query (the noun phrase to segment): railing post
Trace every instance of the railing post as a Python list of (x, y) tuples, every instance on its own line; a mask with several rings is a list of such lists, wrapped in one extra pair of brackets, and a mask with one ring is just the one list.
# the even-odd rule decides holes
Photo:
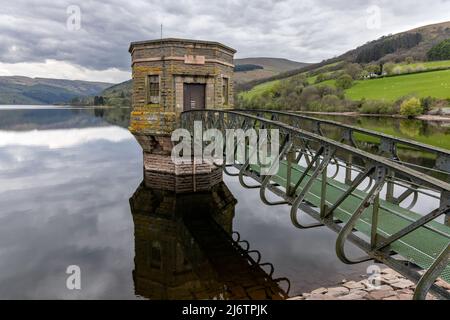
[(393, 203), (394, 203), (394, 185), (393, 181), (394, 179), (395, 173), (392, 172), (388, 174), (387, 181), (386, 197), (386, 201)]
[(371, 227), (371, 248), (373, 249), (376, 247), (378, 238), (377, 232), (378, 230), (378, 217), (379, 211), (380, 197), (379, 192), (374, 199), (373, 204)]
[(351, 185), (352, 181), (352, 168), (351, 170), (352, 164), (352, 155), (350, 154), (348, 154), (345, 168), (345, 184), (350, 185)]
[(295, 160), (295, 149), (294, 147), (290, 149), (286, 156), (287, 160), (287, 171), (286, 194), (289, 196), (293, 195), (292, 194), (292, 188), (291, 184), (292, 176), (291, 178), (292, 172), (292, 164)]
[[(447, 206), (448, 207), (450, 207), (450, 192), (442, 192), (440, 202), (440, 207), (443, 208)], [(450, 211), (448, 212), (447, 212), (444, 218), (445, 224), (445, 225), (450, 227)]]
[(321, 218), (323, 218), (326, 216), (328, 207), (327, 206), (326, 201), (326, 197), (327, 177), (327, 167), (322, 171), (321, 184), (321, 195), (320, 214)]

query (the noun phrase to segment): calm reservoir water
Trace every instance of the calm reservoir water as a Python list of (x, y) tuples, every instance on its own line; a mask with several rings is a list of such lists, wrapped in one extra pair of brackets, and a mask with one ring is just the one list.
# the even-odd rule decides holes
[[(269, 284), (275, 294), (266, 298), (275, 298), (277, 293), (287, 291), (286, 281), (277, 282), (276, 278), (288, 278), (291, 286), (289, 296), (338, 283), (343, 279), (359, 279), (368, 265), (349, 266), (340, 262), (334, 252), (336, 234), (326, 229), (298, 230), (290, 223), (288, 207), (269, 207), (262, 204), (257, 190), (243, 190), (236, 178), (224, 177), (225, 183), (217, 191), (223, 212), (208, 212), (213, 220), (194, 213), (198, 211), (207, 211), (196, 199), (177, 196), (142, 187), (142, 151), (127, 129), (129, 109), (98, 110), (62, 109), (0, 107), (0, 299), (46, 299), (51, 298), (74, 299), (126, 299), (147, 298), (151, 299), (261, 297), (261, 289)], [(253, 257), (261, 256), (261, 263), (268, 262), (274, 266), (272, 276), (269, 264), (248, 268), (248, 261), (236, 252), (235, 244), (229, 241), (232, 231), (238, 232), (241, 240), (247, 240)], [(81, 273), (81, 290), (69, 290), (66, 284), (68, 277), (66, 270), (71, 265), (79, 266)], [(422, 131), (431, 142), (435, 133), (448, 139), (448, 128), (426, 126)], [(242, 242), (239, 247), (246, 249), (248, 243)]]

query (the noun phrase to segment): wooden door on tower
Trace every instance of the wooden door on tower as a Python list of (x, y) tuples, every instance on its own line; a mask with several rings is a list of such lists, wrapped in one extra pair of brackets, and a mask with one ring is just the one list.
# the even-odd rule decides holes
[(184, 83), (184, 103), (183, 110), (186, 111), (194, 109), (205, 109), (205, 92), (206, 84), (190, 84)]

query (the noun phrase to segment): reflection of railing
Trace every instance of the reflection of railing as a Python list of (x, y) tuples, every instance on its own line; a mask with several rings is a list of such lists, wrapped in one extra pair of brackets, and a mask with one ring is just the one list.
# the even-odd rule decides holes
[[(273, 264), (268, 262), (264, 263), (261, 262), (262, 255), (258, 250), (250, 249), (250, 244), (248, 241), (241, 239), (241, 235), (235, 231), (230, 234), (225, 230), (215, 221), (207, 217), (200, 218), (193, 221), (191, 217), (187, 217), (184, 221), (196, 244), (201, 248), (204, 255), (218, 273), (226, 286), (233, 292), (235, 286), (241, 286), (247, 297), (252, 297), (251, 291), (256, 289), (264, 292), (264, 299), (285, 299), (289, 298), (290, 282), (287, 278), (274, 278), (274, 268)], [(281, 282), (288, 284), (286, 289), (281, 286)], [(242, 284), (238, 279), (245, 279), (246, 285)], [(224, 268), (223, 262), (226, 258), (226, 263), (229, 267)], [(265, 268), (269, 267), (268, 272)], [(237, 298), (232, 295), (231, 298)]]
[(236, 201), (223, 182), (217, 185), (209, 192), (193, 194), (182, 194), (147, 188), (143, 181), (129, 201), (135, 225), (135, 269), (133, 273), (136, 294), (150, 298), (165, 299), (195, 298), (210, 299), (218, 298), (223, 299), (285, 299), (289, 297), (290, 283), (287, 278), (274, 278), (274, 266), (270, 263), (262, 263), (259, 250), (250, 249), (249, 241), (242, 240), (239, 233), (231, 231)]
[[(290, 280), (288, 278), (284, 277), (277, 278), (273, 279), (274, 268), (273, 264), (268, 262), (261, 263), (261, 254), (257, 249), (250, 250), (250, 245), (248, 241), (241, 239), (241, 235), (235, 230), (232, 234), (232, 244), (251, 265), (253, 267), (262, 269), (262, 267), (269, 266), (271, 270), (267, 274), (267, 279), (266, 281), (270, 282), (274, 282), (280, 286), (280, 282), (287, 282), (287, 288), (284, 293), (282, 291), (283, 298), (288, 298), (291, 286)], [(250, 255), (256, 254), (256, 259)], [(245, 244), (245, 249), (241, 244)], [(237, 237), (235, 240), (233, 236)]]
[[(326, 136), (330, 138), (335, 138), (326, 133), (324, 129), (329, 129), (334, 133), (339, 130), (340, 136), (336, 138), (339, 141), (357, 148), (361, 148), (364, 142), (361, 136), (369, 137), (370, 141), (377, 145), (377, 153), (390, 159), (396, 162), (424, 172), (435, 172), (443, 177), (443, 179), (448, 181), (450, 176), (450, 151), (448, 150), (413, 141), (362, 128), (341, 123), (336, 121), (320, 119), (291, 112), (265, 110), (239, 110), (239, 112), (243, 112), (278, 121), (303, 129), (307, 125), (310, 127), (311, 131), (322, 136)], [(430, 156), (432, 160), (430, 165), (416, 164), (401, 158), (398, 151), (401, 147), (418, 151)]]
[[(235, 161), (230, 165), (240, 169), (236, 175), (245, 188), (259, 188), (262, 201), (269, 205), (291, 204), (291, 218), (294, 225), (300, 229), (316, 227), (324, 225), (339, 233), (336, 244), (337, 255), (344, 263), (356, 263), (373, 259), (383, 262), (413, 280), (419, 282), (415, 298), (422, 298), (429, 289), (442, 298), (450, 299), (450, 295), (445, 289), (434, 284), (435, 279), (440, 275), (445, 281), (450, 282), (450, 269), (448, 265), (450, 245), (450, 228), (438, 220), (450, 213), (450, 185), (443, 181), (424, 174), (380, 156), (356, 148), (348, 144), (335, 141), (314, 132), (309, 132), (287, 124), (242, 112), (210, 110), (186, 112), (182, 114), (182, 126), (192, 131), (194, 120), (202, 121), (205, 129), (213, 128), (223, 131), (227, 129), (278, 129), (283, 142), (276, 159), (280, 161), (278, 173), (263, 176), (260, 164), (250, 163), (248, 156), (244, 163)], [(435, 207), (432, 211), (422, 208), (417, 212), (413, 212), (418, 192), (424, 196), (437, 198)], [(344, 248), (348, 239), (366, 252), (368, 256), (358, 259), (352, 259), (346, 256)], [(317, 223), (306, 225), (299, 220), (298, 208), (316, 219)], [(329, 174), (329, 169), (333, 167), (346, 167), (345, 177), (339, 177), (337, 173)], [(284, 200), (272, 203), (266, 195), (268, 189)], [(413, 194), (413, 205), (408, 208), (399, 205)], [(255, 152), (255, 148), (245, 138), (245, 149), (250, 153)], [(427, 271), (423, 276), (410, 263), (406, 265), (402, 258)], [(244, 180), (245, 176), (255, 179), (259, 184), (249, 186)], [(393, 194), (402, 193), (394, 199)], [(389, 140), (394, 145), (400, 142)], [(256, 135), (259, 144), (260, 135)]]

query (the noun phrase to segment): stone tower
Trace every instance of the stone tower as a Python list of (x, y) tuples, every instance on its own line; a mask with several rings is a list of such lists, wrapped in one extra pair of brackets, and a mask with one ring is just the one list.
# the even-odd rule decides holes
[[(132, 108), (130, 123), (130, 130), (142, 147), (144, 152), (144, 171), (146, 186), (165, 189), (177, 192), (188, 192), (208, 189), (213, 185), (222, 180), (222, 172), (215, 167), (208, 165), (197, 165), (196, 168), (183, 166), (179, 167), (172, 162), (170, 156), (173, 145), (171, 139), (171, 132), (179, 127), (180, 116), (183, 111), (203, 109), (233, 109), (233, 74), (234, 70), (233, 59), (236, 50), (216, 42), (180, 39), (171, 38), (130, 43), (129, 51), (131, 55), (133, 87)], [(195, 171), (196, 178), (192, 178)]]

